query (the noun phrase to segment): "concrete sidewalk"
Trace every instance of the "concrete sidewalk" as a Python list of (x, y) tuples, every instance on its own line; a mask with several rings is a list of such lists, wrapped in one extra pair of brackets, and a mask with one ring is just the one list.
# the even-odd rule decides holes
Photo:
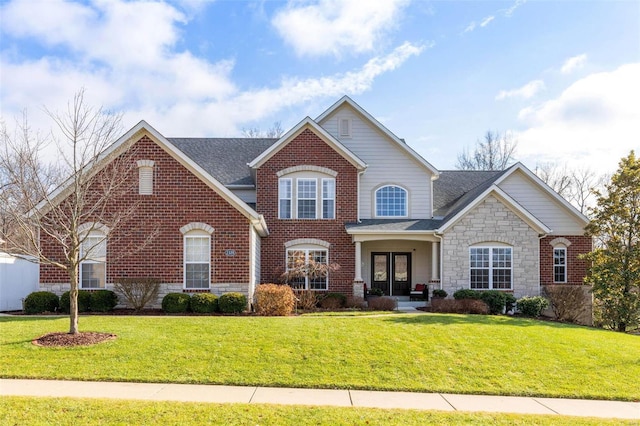
[(630, 419), (640, 419), (640, 402), (633, 402), (526, 397), (472, 395), (401, 392), (254, 387), (203, 385), (72, 381), (0, 379), (0, 396), (23, 396), (125, 399), (165, 401), (268, 404), (389, 408), (452, 411), (475, 411), (532, 414), (541, 414)]

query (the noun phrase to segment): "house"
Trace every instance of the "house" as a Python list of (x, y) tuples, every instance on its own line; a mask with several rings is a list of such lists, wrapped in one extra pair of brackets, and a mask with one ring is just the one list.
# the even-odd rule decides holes
[[(132, 189), (120, 202), (126, 204), (139, 203), (131, 226), (137, 230), (92, 228), (101, 253), (81, 266), (81, 288), (109, 288), (120, 276), (160, 278), (163, 293), (208, 291), (218, 294), (237, 290), (251, 297), (257, 283), (275, 281), (293, 262), (313, 260), (341, 265), (326, 277), (302, 277), (295, 284), (302, 288), (363, 296), (365, 286), (381, 288), (386, 295), (404, 296), (420, 282), (451, 293), (460, 288), (495, 289), (511, 292), (517, 297), (540, 294), (541, 286), (557, 283), (581, 285), (587, 266), (578, 256), (591, 250), (592, 242), (583, 232), (589, 220), (519, 162), (504, 171), (440, 171), (346, 95), (315, 119), (306, 117), (279, 139), (207, 138), (173, 138), (165, 137), (143, 120), (110, 146), (110, 157), (134, 148), (137, 174)], [(49, 266), (41, 265), (40, 288), (60, 293), (68, 289), (63, 273)], [(114, 262), (109, 259), (122, 248), (122, 241), (138, 245), (154, 225), (159, 233), (152, 243), (134, 255)], [(40, 241), (46, 250), (55, 250), (50, 241)]]

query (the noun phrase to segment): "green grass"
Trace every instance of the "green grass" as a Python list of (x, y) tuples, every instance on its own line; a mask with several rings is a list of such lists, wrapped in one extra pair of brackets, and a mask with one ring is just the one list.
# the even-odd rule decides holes
[(561, 426), (638, 424), (633, 421), (542, 415), (525, 415), (402, 410), (391, 410), (360, 408), (285, 406), (250, 404), (219, 404), (160, 402), (48, 398), (3, 397), (0, 401), (0, 418), (4, 418), (5, 424), (34, 425), (74, 425), (81, 424), (140, 425), (201, 425), (205, 424), (228, 425), (371, 425), (379, 424), (394, 425), (555, 425)]
[(0, 376), (6, 378), (28, 378), (221, 384), (418, 391), (636, 400), (640, 400), (640, 337), (585, 327), (497, 316), (473, 316), (440, 314), (414, 315), (399, 314), (382, 316), (324, 317), (240, 317), (209, 316), (149, 317), (85, 316), (80, 318), (80, 330), (110, 332), (119, 335), (116, 340), (89, 347), (63, 348), (45, 348), (32, 345), (31, 340), (48, 332), (68, 330), (68, 317), (0, 317)]

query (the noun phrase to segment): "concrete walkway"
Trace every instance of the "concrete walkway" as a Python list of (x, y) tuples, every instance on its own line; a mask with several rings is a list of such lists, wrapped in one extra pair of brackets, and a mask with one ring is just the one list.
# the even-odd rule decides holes
[(629, 419), (640, 419), (640, 402), (633, 402), (547, 398), (400, 392), (255, 387), (202, 385), (134, 383), (0, 379), (0, 396), (22, 396), (126, 399), (158, 401), (182, 401), (218, 403), (234, 403), (361, 407), (412, 409), (425, 410), (501, 412), (505, 413), (561, 415)]

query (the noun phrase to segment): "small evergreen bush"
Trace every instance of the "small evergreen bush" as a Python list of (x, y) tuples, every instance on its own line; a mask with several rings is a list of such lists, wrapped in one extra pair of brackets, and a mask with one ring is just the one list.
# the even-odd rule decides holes
[(118, 303), (118, 299), (116, 293), (110, 290), (98, 290), (90, 292), (90, 296), (89, 307), (91, 311), (96, 312), (105, 312), (112, 311)]
[(488, 305), (489, 309), (489, 313), (493, 315), (501, 314), (505, 308), (506, 300), (506, 296), (504, 292), (496, 290), (487, 290), (479, 292), (481, 293), (480, 300), (484, 301)]
[(166, 313), (184, 313), (188, 311), (190, 303), (190, 298), (189, 294), (183, 293), (169, 293), (165, 295), (162, 301), (162, 310)]
[(505, 295), (505, 309), (508, 313), (508, 311), (513, 311), (516, 305), (517, 300), (515, 296), (511, 293), (504, 293)]
[(544, 310), (548, 307), (548, 300), (541, 296), (536, 296), (532, 297), (525, 297), (518, 299), (517, 304), (517, 308), (523, 315), (531, 317), (539, 317)]
[(453, 298), (458, 300), (463, 299), (474, 299), (476, 300), (481, 299), (481, 292), (476, 290), (468, 289), (462, 289), (455, 291), (453, 294)]
[(218, 300), (220, 311), (224, 313), (241, 313), (246, 309), (247, 305), (247, 299), (245, 295), (241, 293), (237, 292), (230, 292), (222, 295)]
[(375, 298), (368, 300), (368, 306), (370, 310), (381, 311), (393, 311), (397, 308), (396, 300), (393, 298), (385, 296)]
[(432, 296), (435, 298), (446, 298), (448, 294), (445, 290), (441, 289), (434, 289), (432, 293)]
[(324, 309), (339, 309), (344, 307), (347, 299), (345, 295), (341, 293), (328, 293), (323, 296), (320, 302), (320, 307)]
[(190, 307), (192, 312), (197, 313), (211, 313), (215, 312), (219, 310), (218, 305), (218, 296), (214, 294), (210, 293), (195, 293), (190, 299)]
[[(78, 308), (78, 312), (85, 312), (89, 311), (90, 307), (91, 292), (84, 290), (79, 290), (77, 300)], [(60, 310), (65, 313), (70, 313), (70, 292), (66, 290), (60, 297)]]
[(38, 314), (46, 312), (55, 312), (59, 305), (59, 297), (53, 293), (45, 291), (31, 292), (24, 300), (24, 314)]
[(289, 285), (267, 284), (261, 284), (256, 287), (254, 298), (254, 305), (256, 313), (263, 316), (286, 316), (292, 313), (296, 304), (296, 298), (292, 289)]

